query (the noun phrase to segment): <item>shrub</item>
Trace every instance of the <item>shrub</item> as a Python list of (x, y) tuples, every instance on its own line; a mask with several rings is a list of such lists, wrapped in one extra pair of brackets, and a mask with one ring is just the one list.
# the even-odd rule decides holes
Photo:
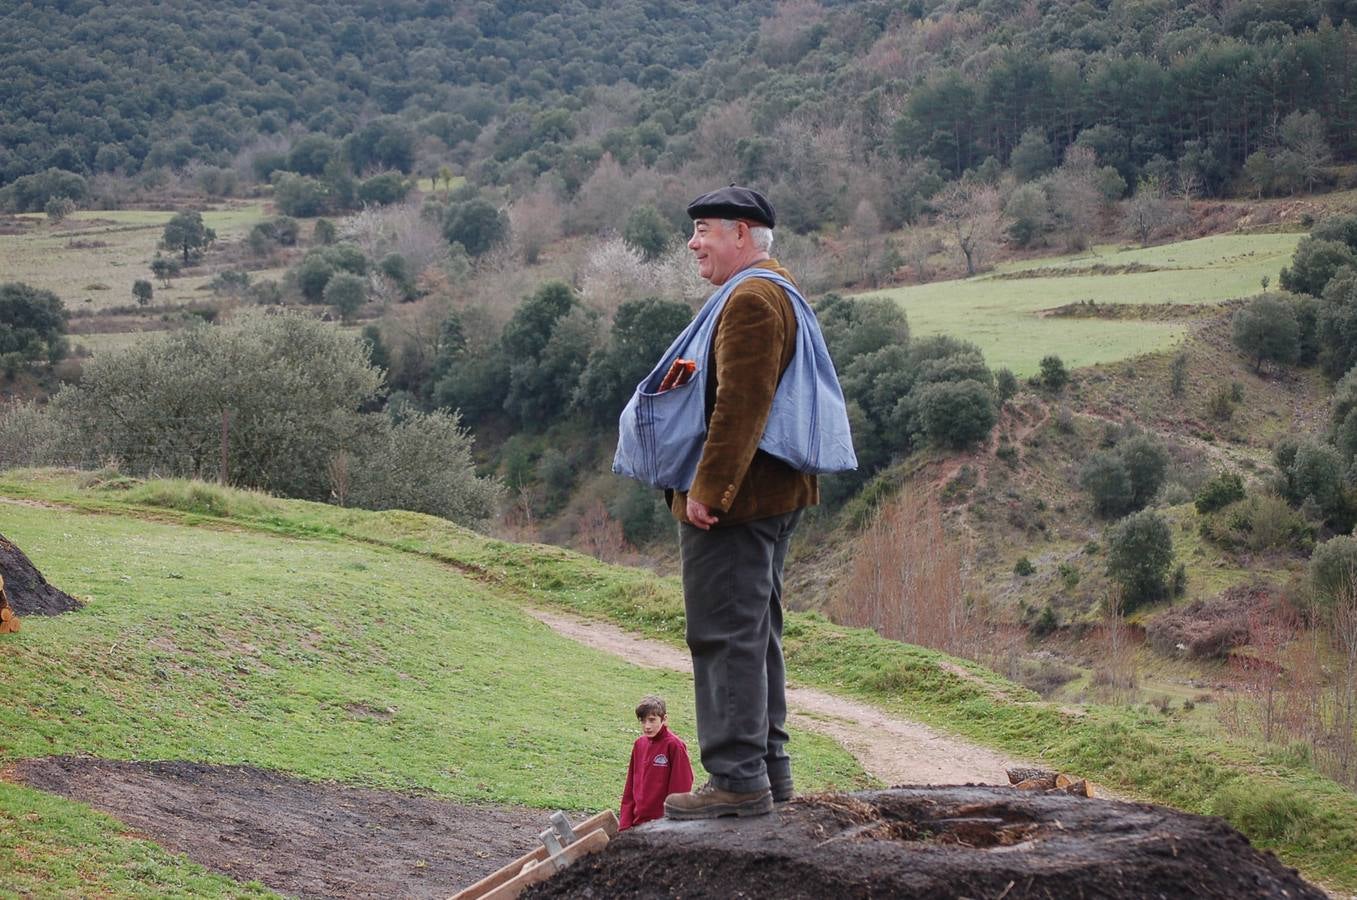
[(1019, 576), (1026, 577), (1035, 573), (1035, 567), (1027, 556), (1019, 558), (1014, 567), (1014, 573)]
[(662, 494), (637, 482), (629, 481), (626, 487), (609, 507), (609, 512), (621, 525), (624, 538), (635, 546), (642, 546), (672, 532), (675, 526), (670, 510), (664, 505)]
[(171, 279), (180, 273), (182, 267), (176, 258), (161, 256), (158, 252), (151, 262), (149, 267), (154, 276), (161, 281), (163, 287), (168, 287)]
[(1232, 339), (1236, 347), (1254, 362), (1255, 372), (1260, 372), (1264, 360), (1280, 365), (1288, 365), (1296, 361), (1299, 351), (1299, 327), (1293, 306), (1287, 301), (1275, 295), (1265, 294), (1255, 299), (1235, 313), (1232, 320)]
[(1034, 620), (1029, 630), (1034, 637), (1043, 637), (1057, 631), (1059, 627), (1058, 617), (1049, 602)]
[(448, 208), (444, 221), (443, 234), (450, 243), (460, 243), (471, 257), (480, 257), (508, 237), (508, 218), (488, 201), (477, 198), (466, 202), (454, 204)]
[(44, 206), (44, 210), (49, 220), (54, 224), (62, 221), (76, 210), (77, 206), (75, 202), (68, 197), (60, 196), (52, 196)]
[(1091, 495), (1097, 512), (1104, 516), (1116, 516), (1130, 509), (1134, 492), (1129, 475), (1119, 455), (1111, 451), (1100, 451), (1093, 454), (1079, 471), (1079, 486)]
[(1357, 265), (1357, 256), (1352, 248), (1341, 242), (1317, 238), (1312, 235), (1304, 238), (1299, 242), (1290, 267), (1283, 268), (1280, 275), (1280, 286), (1290, 292), (1320, 296), (1328, 282), (1338, 270), (1344, 266)]
[(1274, 461), (1281, 475), (1282, 492), (1285, 499), (1295, 506), (1312, 497), (1329, 522), (1341, 523), (1347, 516), (1347, 499), (1344, 484), (1345, 465), (1341, 454), (1333, 447), (1310, 440), (1283, 439), (1274, 450)]
[(1019, 387), (1018, 382), (1013, 372), (1005, 366), (995, 372), (996, 390), (1000, 406), (1016, 395)]
[(316, 221), (313, 229), (312, 238), (315, 243), (322, 245), (329, 245), (335, 243), (338, 238), (338, 230), (334, 223), (327, 219), (321, 218)]
[(1060, 393), (1069, 381), (1069, 374), (1061, 358), (1056, 355), (1048, 355), (1040, 361), (1040, 380), (1042, 385), (1052, 392)]
[(1138, 509), (1148, 505), (1163, 484), (1169, 461), (1168, 454), (1157, 440), (1147, 434), (1138, 434), (1124, 440), (1117, 448), (1117, 453), (1126, 471), (1131, 489), (1131, 509)]
[(230, 410), (229, 469), (232, 483), (312, 499), (327, 499), (330, 490), (325, 472), (328, 459), (342, 446), (351, 446), (367, 428), (358, 410), (377, 395), (382, 374), (371, 367), (359, 342), (324, 323), (300, 315), (248, 316), (229, 326), (194, 327), (144, 340), (122, 350), (100, 354), (86, 363), (79, 386), (63, 389), (51, 402), (54, 412), (85, 434), (96, 458), (117, 457), (131, 475), (153, 472), (190, 477), (216, 477), (220, 461), (222, 410)]
[(21, 176), (0, 191), (0, 207), (15, 212), (41, 212), (53, 197), (68, 198), (78, 204), (88, 199), (89, 190), (86, 180), (78, 173), (56, 168), (49, 168), (43, 172)]
[(367, 284), (365, 279), (356, 275), (340, 272), (329, 278), (323, 292), (323, 296), (325, 303), (335, 308), (344, 322), (348, 323), (367, 300)]
[(1194, 506), (1199, 514), (1210, 513), (1243, 499), (1245, 494), (1242, 478), (1235, 472), (1221, 471), (1204, 484), (1194, 500)]
[(39, 362), (57, 363), (66, 353), (65, 337), (67, 314), (62, 301), (53, 292), (16, 282), (0, 284), (0, 364), (10, 376), (22, 366)]
[(627, 217), (623, 230), (623, 239), (627, 245), (642, 254), (644, 260), (651, 261), (659, 258), (664, 252), (674, 236), (674, 229), (653, 206), (645, 205), (634, 208)]
[(405, 199), (413, 187), (413, 183), (398, 172), (385, 172), (373, 176), (363, 181), (358, 187), (357, 198), (362, 203), (376, 205), (385, 205), (395, 203)]
[(1159, 599), (1165, 593), (1165, 579), (1173, 559), (1172, 535), (1167, 522), (1153, 510), (1145, 510), (1128, 516), (1110, 530), (1108, 537), (1108, 575), (1123, 588), (1125, 608), (1129, 611), (1142, 603)]
[(1218, 510), (1202, 522), (1201, 534), (1223, 548), (1231, 551), (1244, 550), (1263, 552), (1272, 550), (1302, 552), (1308, 550), (1313, 541), (1314, 529), (1299, 512), (1293, 509), (1281, 498), (1269, 495), (1248, 497)]
[(1350, 605), (1357, 601), (1357, 538), (1349, 535), (1340, 535), (1318, 545), (1315, 549), (1309, 564), (1309, 579), (1316, 599), (1323, 607), (1332, 608), (1340, 604)]
[(150, 303), (153, 297), (153, 286), (149, 280), (141, 279), (136, 279), (133, 284), (132, 293), (138, 304), (144, 306)]
[(918, 408), (923, 432), (935, 443), (954, 449), (963, 449), (987, 439), (997, 419), (994, 397), (991, 390), (977, 380), (967, 379), (962, 381), (934, 383), (923, 388), (918, 399)]
[(692, 311), (683, 303), (653, 298), (624, 302), (616, 311), (607, 344), (598, 348), (591, 354), (573, 397), (573, 404), (593, 417), (598, 423), (614, 421), (636, 386), (660, 357), (673, 339), (692, 319)]
[(503, 493), (501, 485), (492, 479), (477, 477), (471, 452), (472, 438), (461, 426), (456, 414), (437, 411), (428, 414), (416, 413), (395, 424), (385, 415), (373, 415), (375, 435), (366, 442), (352, 473), (351, 503), (370, 509), (402, 509), (435, 515), (466, 525), (479, 525), (494, 515)]
[(1180, 353), (1175, 356), (1171, 366), (1170, 393), (1175, 397), (1181, 397), (1185, 391), (1188, 362), (1188, 357), (1186, 353)]
[(1226, 385), (1217, 385), (1208, 397), (1206, 408), (1207, 414), (1216, 421), (1224, 422), (1232, 419), (1235, 403), (1232, 389)]
[(279, 216), (267, 221), (258, 223), (252, 228), (246, 241), (255, 254), (264, 254), (274, 246), (295, 246), (299, 235), (300, 226), (297, 220), (288, 216)]
[(334, 204), (334, 199), (330, 187), (324, 182), (317, 179), (285, 172), (274, 172), (273, 177), (273, 197), (276, 206), (281, 213), (287, 216), (304, 218), (318, 215), (331, 210)]
[(1077, 586), (1081, 579), (1080, 573), (1077, 567), (1067, 562), (1061, 562), (1058, 567), (1058, 572), (1064, 585), (1067, 589), (1071, 590)]

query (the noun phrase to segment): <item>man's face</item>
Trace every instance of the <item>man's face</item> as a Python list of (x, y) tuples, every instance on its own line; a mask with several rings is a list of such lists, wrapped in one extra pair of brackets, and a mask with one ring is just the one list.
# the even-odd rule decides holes
[(693, 234), (687, 246), (695, 255), (700, 277), (716, 286), (723, 284), (744, 265), (750, 242), (747, 225), (739, 221), (730, 226), (718, 219), (695, 219)]
[(652, 739), (664, 727), (667, 722), (667, 716), (661, 716), (652, 713), (644, 717), (640, 722), (644, 736)]

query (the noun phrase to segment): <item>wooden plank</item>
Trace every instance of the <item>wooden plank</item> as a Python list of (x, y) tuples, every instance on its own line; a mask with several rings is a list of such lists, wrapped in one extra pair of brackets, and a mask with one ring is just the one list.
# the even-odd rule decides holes
[(507, 882), (519, 876), (526, 866), (536, 865), (547, 858), (548, 852), (546, 846), (541, 846), (526, 854), (454, 895), (450, 900), (477, 900)]
[[(548, 858), (548, 850), (542, 845), (454, 895), (450, 900), (478, 900), (491, 896), (491, 892), (523, 874), (525, 866), (535, 866)], [(593, 833), (604, 833), (608, 839), (618, 834), (619, 824), (615, 811), (608, 809), (572, 826), (578, 839), (565, 850), (576, 846)]]
[(598, 828), (566, 848), (557, 856), (537, 864), (478, 898), (476, 900), (513, 900), (528, 886), (548, 879), (561, 869), (583, 857), (602, 849), (609, 841), (609, 836), (604, 829)]

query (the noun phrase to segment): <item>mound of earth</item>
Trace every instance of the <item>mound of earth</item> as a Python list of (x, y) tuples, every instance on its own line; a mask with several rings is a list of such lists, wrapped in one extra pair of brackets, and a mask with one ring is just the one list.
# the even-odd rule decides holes
[(531, 809), (461, 805), (420, 796), (306, 781), (250, 767), (171, 762), (122, 762), (87, 758), (57, 757), (18, 762), (10, 778), (87, 804), (112, 815), (165, 848), (182, 853), (199, 864), (243, 881), (256, 880), (279, 892), (295, 896), (325, 898), (446, 898), (539, 845), (537, 835), (547, 825), (549, 812)]
[(9, 604), (17, 615), (55, 615), (81, 608), (82, 604), (78, 600), (49, 584), (24, 553), (4, 536), (0, 534), (0, 570)]
[(1259, 852), (1223, 820), (1187, 814), (1156, 806), (1030, 793), (1005, 787), (910, 787), (846, 795), (821, 795), (782, 804), (771, 816), (698, 822), (656, 821), (621, 833), (607, 848), (524, 892), (522, 898), (705, 898), (709, 897), (846, 898), (1098, 898), (1231, 898), (1256, 897), (1323, 898), (1327, 896), (1269, 854)]

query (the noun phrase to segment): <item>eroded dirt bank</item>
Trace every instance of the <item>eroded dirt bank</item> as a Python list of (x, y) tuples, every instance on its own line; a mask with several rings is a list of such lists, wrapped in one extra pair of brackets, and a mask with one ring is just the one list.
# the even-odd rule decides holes
[(250, 767), (173, 762), (123, 762), (84, 758), (56, 757), (23, 761), (13, 768), (14, 780), (85, 803), (110, 814), (167, 849), (183, 853), (201, 865), (243, 881), (256, 880), (281, 893), (315, 898), (445, 898), (538, 845), (537, 835), (546, 824), (548, 812), (533, 809), (462, 805), (413, 795), (305, 781)]

